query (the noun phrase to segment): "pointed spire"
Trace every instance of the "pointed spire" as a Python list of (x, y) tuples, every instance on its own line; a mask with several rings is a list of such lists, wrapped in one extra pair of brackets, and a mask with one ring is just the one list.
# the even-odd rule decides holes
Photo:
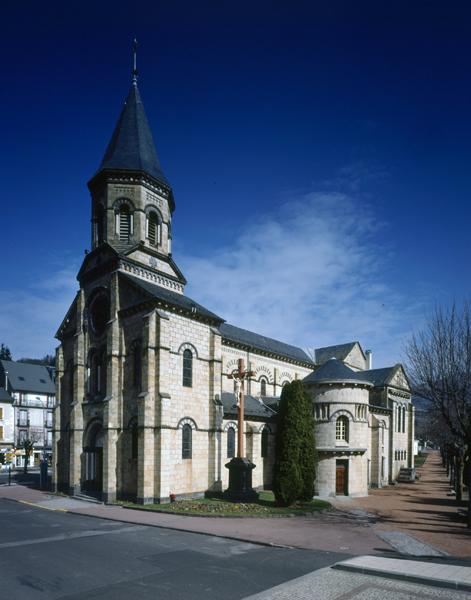
[(115, 170), (143, 171), (171, 190), (170, 185), (162, 171), (155, 147), (152, 135), (137, 84), (137, 40), (133, 42), (133, 61), (132, 84), (121, 113), (97, 173), (106, 169)]

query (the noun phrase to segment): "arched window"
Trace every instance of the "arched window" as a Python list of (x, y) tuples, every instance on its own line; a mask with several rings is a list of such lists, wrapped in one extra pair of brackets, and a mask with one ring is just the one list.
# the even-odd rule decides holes
[(192, 366), (193, 356), (191, 350), (185, 349), (183, 353), (183, 375), (182, 382), (183, 386), (188, 387), (192, 387)]
[(128, 206), (122, 205), (119, 211), (119, 240), (126, 243), (129, 242), (130, 237), (132, 232), (131, 229), (131, 213)]
[(158, 217), (155, 212), (150, 212), (147, 218), (147, 236), (151, 245), (156, 246), (160, 243), (160, 222)]
[(182, 459), (192, 459), (192, 427), (188, 424), (184, 424), (182, 428)]
[(227, 458), (233, 458), (235, 455), (235, 431), (234, 427), (229, 427), (227, 431)]
[(347, 416), (340, 416), (336, 422), (336, 441), (343, 441), (348, 442), (348, 433), (349, 422)]
[(269, 433), (267, 428), (265, 427), (262, 432), (261, 437), (261, 457), (264, 458), (268, 456), (268, 447)]
[(264, 397), (266, 396), (266, 386), (267, 382), (266, 379), (262, 378), (260, 381), (260, 395)]
[(133, 353), (133, 384), (137, 391), (141, 391), (142, 381), (142, 353), (141, 344), (138, 342), (134, 344)]
[(405, 433), (406, 429), (406, 408), (404, 405), (403, 410), (403, 423), (402, 432)]

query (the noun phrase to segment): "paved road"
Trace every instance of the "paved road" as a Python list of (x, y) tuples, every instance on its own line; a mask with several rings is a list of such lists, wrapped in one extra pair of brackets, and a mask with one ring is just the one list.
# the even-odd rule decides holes
[(295, 549), (273, 548), (191, 533), (175, 531), (44, 510), (6, 500), (0, 500), (0, 599), (42, 600), (47, 599), (87, 600), (156, 599), (170, 597), (174, 599), (233, 599), (246, 597), (346, 558), (345, 554)]

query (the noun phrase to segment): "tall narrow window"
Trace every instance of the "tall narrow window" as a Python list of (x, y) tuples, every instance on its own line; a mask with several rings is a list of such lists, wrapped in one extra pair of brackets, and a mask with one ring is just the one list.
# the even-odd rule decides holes
[(191, 350), (187, 349), (183, 353), (183, 375), (182, 382), (183, 386), (188, 387), (192, 387), (192, 368), (193, 356)]
[(267, 383), (265, 379), (261, 379), (260, 382), (260, 395), (264, 397), (266, 396), (266, 383)]
[(337, 419), (336, 424), (336, 441), (343, 441), (348, 442), (348, 420), (346, 416), (342, 416)]
[(182, 428), (182, 459), (192, 459), (192, 427), (188, 424), (184, 424)]
[(148, 216), (148, 235), (149, 243), (154, 246), (157, 246), (160, 241), (160, 225), (158, 217), (155, 212), (151, 212)]
[(128, 243), (130, 238), (131, 232), (131, 214), (129, 209), (125, 204), (120, 208), (119, 215), (119, 237), (120, 241)]
[(227, 458), (233, 458), (235, 455), (235, 431), (234, 427), (229, 427), (227, 431)]
[(268, 444), (269, 436), (268, 438), (269, 433), (267, 428), (264, 428), (261, 435), (261, 457), (264, 458), (268, 456)]

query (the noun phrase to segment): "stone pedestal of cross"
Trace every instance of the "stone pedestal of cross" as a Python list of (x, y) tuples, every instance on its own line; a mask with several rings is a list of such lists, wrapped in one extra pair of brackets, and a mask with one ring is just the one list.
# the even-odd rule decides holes
[(237, 457), (232, 458), (230, 462), (225, 465), (229, 470), (229, 487), (224, 493), (225, 498), (235, 502), (252, 502), (257, 500), (258, 496), (252, 487), (252, 471), (256, 466), (248, 459), (244, 455), (244, 382), (255, 374), (251, 371), (245, 370), (243, 359), (238, 359), (238, 369), (228, 376), (229, 379), (233, 379), (235, 383), (235, 394), (238, 410), (238, 436)]

